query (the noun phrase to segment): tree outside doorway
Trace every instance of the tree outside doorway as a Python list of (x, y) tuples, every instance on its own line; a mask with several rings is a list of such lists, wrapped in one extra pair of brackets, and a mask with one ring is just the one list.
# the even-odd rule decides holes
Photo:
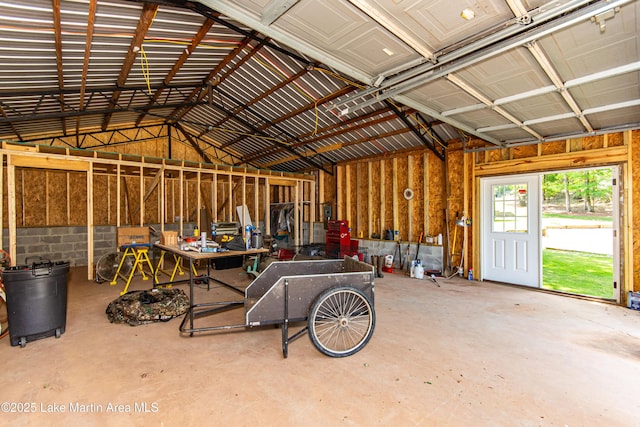
[(551, 290), (606, 299), (614, 299), (613, 238), (612, 168), (604, 168), (546, 174), (543, 177), (542, 189), (543, 195), (541, 227), (542, 231), (542, 287)]

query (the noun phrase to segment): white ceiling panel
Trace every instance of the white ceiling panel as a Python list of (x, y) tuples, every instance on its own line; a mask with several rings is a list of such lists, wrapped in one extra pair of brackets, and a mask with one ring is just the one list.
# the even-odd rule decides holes
[(474, 97), (462, 91), (450, 82), (446, 80), (437, 80), (421, 86), (407, 93), (408, 96), (420, 103), (422, 103), (441, 112), (445, 111), (477, 104), (478, 102)]
[[(439, 51), (475, 35), (479, 28), (491, 28), (514, 17), (504, 0), (496, 0), (480, 2), (471, 0), (452, 0), (418, 1), (413, 0), (397, 1), (387, 1), (372, 2), (384, 9), (390, 15), (397, 16), (399, 21), (427, 43), (435, 51)], [(461, 17), (461, 12), (466, 9), (472, 10), (476, 17), (472, 20), (466, 20)]]
[(340, 0), (302, 0), (297, 4), (284, 16), (276, 22), (273, 26), (284, 32), (300, 38), (319, 49), (356, 67), (367, 70), (371, 74), (376, 74), (392, 68), (416, 58), (417, 54), (394, 35), (377, 25), (363, 13), (348, 3)]
[(640, 99), (640, 72), (634, 72), (593, 82), (570, 89), (570, 91), (583, 109), (595, 108), (597, 107)]
[(550, 84), (549, 79), (526, 48), (519, 48), (510, 50), (502, 55), (489, 58), (477, 64), (466, 68), (455, 74), (476, 88), (480, 88), (483, 94), (493, 100), (536, 89)]
[(634, 62), (640, 61), (640, 43), (638, 39), (640, 32), (640, 15), (638, 1), (622, 6), (619, 11), (611, 18), (604, 21), (606, 27), (602, 32), (598, 25), (588, 19), (574, 26), (555, 32), (548, 36), (540, 39), (539, 43), (552, 62), (564, 81), (573, 79)]
[(529, 98), (516, 102), (509, 103), (503, 105), (504, 109), (518, 118), (523, 122), (547, 117), (560, 115), (572, 112), (560, 94), (555, 92), (544, 95)]
[(533, 124), (529, 127), (538, 133), (547, 135), (547, 137), (552, 137), (556, 135), (560, 136), (560, 135), (564, 136), (582, 132), (582, 125), (577, 118), (570, 118), (572, 119), (553, 120), (538, 124)]
[(618, 126), (622, 126), (628, 123), (636, 123), (640, 122), (640, 105), (637, 105), (633, 107), (618, 109), (599, 113), (589, 114), (586, 117), (598, 128), (605, 129)]

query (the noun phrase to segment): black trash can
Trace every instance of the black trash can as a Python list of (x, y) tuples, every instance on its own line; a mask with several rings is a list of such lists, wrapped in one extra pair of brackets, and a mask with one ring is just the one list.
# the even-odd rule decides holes
[(24, 347), (27, 342), (51, 336), (58, 338), (65, 332), (67, 304), (67, 275), (69, 268), (69, 262), (57, 262), (43, 261), (27, 265), (10, 267), (2, 271), (2, 279), (6, 290), (10, 341), (11, 345)]

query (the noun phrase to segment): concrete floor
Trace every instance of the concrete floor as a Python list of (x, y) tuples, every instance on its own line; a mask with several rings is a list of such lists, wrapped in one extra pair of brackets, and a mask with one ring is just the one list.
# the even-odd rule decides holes
[[(290, 344), (288, 359), (282, 358), (279, 329), (270, 327), (213, 335), (179, 336), (179, 320), (134, 327), (109, 323), (105, 314), (106, 305), (118, 296), (121, 288), (87, 281), (85, 269), (75, 268), (70, 272), (67, 329), (60, 339), (48, 338), (28, 343), (25, 348), (11, 347), (8, 337), (0, 340), (0, 358), (3, 362), (0, 380), (1, 402), (13, 402), (9, 409), (29, 409), (36, 413), (2, 413), (0, 425), (167, 426), (215, 425), (226, 426), (309, 426), (313, 425), (392, 426), (640, 426), (640, 312), (610, 305), (496, 284), (439, 279), (440, 288), (431, 282), (389, 273), (375, 282), (377, 327), (371, 341), (362, 351), (348, 358), (330, 358), (317, 351), (306, 336)], [(245, 274), (238, 269), (219, 271), (225, 280), (247, 284)], [(237, 298), (224, 288), (199, 292), (201, 297)], [(216, 315), (216, 322), (242, 323), (240, 312)], [(146, 289), (149, 283), (136, 279), (130, 289)]]

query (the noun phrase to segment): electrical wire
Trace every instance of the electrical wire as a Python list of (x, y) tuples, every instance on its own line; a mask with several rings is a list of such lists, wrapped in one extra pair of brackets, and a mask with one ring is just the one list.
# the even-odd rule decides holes
[(143, 76), (147, 85), (149, 95), (152, 95), (151, 85), (150, 78), (150, 74), (148, 58), (145, 51), (143, 46), (141, 46), (140, 51), (140, 62)]

